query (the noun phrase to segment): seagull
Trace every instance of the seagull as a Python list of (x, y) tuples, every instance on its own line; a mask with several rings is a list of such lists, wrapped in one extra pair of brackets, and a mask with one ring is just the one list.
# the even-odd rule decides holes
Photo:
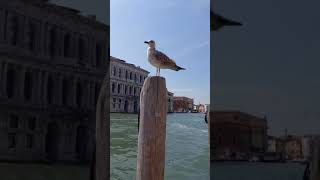
[(186, 69), (181, 67), (177, 65), (176, 66), (176, 62), (170, 58), (165, 54), (157, 50), (156, 49), (155, 47), (156, 45), (154, 40), (151, 40), (143, 42), (147, 44), (148, 44), (148, 48), (147, 53), (148, 60), (150, 64), (157, 68), (156, 76), (160, 76), (160, 69), (169, 69), (177, 71), (181, 70), (185, 70)]
[(211, 11), (210, 14), (211, 24), (210, 22), (211, 31), (216, 31), (223, 27), (224, 26), (241, 26), (242, 24), (238, 22), (230, 20), (227, 19)]

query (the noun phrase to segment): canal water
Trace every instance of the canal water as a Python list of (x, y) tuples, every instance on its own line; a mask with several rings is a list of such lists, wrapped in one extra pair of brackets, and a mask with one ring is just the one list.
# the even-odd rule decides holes
[[(167, 116), (166, 148), (166, 156), (165, 179), (168, 180), (209, 180), (209, 150), (207, 125), (204, 120), (204, 114), (196, 113), (173, 113)], [(138, 139), (137, 119), (137, 115), (131, 114), (112, 113), (111, 116), (111, 180), (124, 180), (135, 179), (136, 169), (137, 143)]]
[(260, 163), (238, 162), (218, 162), (214, 163), (211, 163), (211, 179), (214, 180), (303, 180), (303, 176), (305, 165), (294, 163)]

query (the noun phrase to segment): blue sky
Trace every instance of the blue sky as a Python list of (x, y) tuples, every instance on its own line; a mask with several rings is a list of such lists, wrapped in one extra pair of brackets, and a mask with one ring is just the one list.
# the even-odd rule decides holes
[(173, 59), (182, 67), (186, 68), (186, 70), (177, 72), (170, 70), (161, 70), (161, 75), (166, 78), (167, 86), (168, 90), (175, 93), (178, 96), (186, 96), (194, 98), (195, 104), (202, 103), (210, 103), (210, 31), (209, 27), (210, 19), (209, 15), (210, 9), (210, 4), (209, 0), (174, 0), (166, 0), (158, 1), (152, 0), (148, 1), (142, 0), (110, 0), (110, 24), (111, 30), (110, 34), (111, 38), (110, 42), (111, 46), (111, 55), (137, 65), (149, 71), (151, 75), (155, 75), (156, 69), (149, 64), (146, 57), (147, 51), (147, 46), (143, 42), (146, 40), (152, 39), (156, 41), (158, 50), (163, 52)]

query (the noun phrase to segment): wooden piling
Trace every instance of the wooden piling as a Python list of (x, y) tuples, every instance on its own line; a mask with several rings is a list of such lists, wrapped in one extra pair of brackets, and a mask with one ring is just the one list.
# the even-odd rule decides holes
[(110, 143), (110, 112), (109, 108), (110, 104), (109, 97), (109, 72), (108, 72), (105, 77), (102, 83), (99, 95), (97, 102), (96, 111), (96, 146), (95, 151), (96, 149), (95, 158), (95, 180), (109, 180), (110, 178), (110, 147), (109, 149)]
[(320, 138), (318, 137), (317, 137), (312, 140), (311, 153), (311, 160), (310, 176), (310, 180), (320, 180)]
[(146, 79), (142, 88), (140, 96), (140, 123), (138, 141), (138, 148), (137, 167), (136, 180), (164, 180), (165, 156), (165, 150), (166, 128), (167, 104), (167, 91), (164, 77), (155, 76), (146, 78)]

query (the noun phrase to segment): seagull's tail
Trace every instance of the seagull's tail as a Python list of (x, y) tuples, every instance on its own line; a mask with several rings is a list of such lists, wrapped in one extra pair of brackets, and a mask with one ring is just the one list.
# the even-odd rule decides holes
[(186, 69), (176, 65), (175, 67), (175, 71), (184, 70)]

